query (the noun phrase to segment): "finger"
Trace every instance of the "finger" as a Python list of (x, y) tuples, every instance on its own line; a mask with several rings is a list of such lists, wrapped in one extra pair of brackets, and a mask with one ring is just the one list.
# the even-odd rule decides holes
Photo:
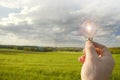
[[(102, 55), (101, 50), (102, 49), (96, 48), (95, 49), (98, 55)], [(85, 48), (83, 51), (84, 56), (86, 53), (85, 52)]]
[(85, 56), (86, 52), (85, 54), (85, 49), (83, 49), (83, 53)]
[(100, 48), (95, 48), (98, 55), (100, 56), (101, 55), (102, 57), (102, 52)]
[(95, 47), (100, 49), (102, 54), (102, 56), (111, 56), (111, 55), (107, 47), (101, 44), (94, 42), (93, 43)]
[(94, 42), (93, 43), (95, 47), (96, 48), (100, 48), (101, 49), (106, 48), (104, 45)]
[(82, 65), (85, 61), (85, 55), (82, 55), (82, 56), (78, 58), (78, 61), (82, 63)]
[(89, 60), (97, 58), (98, 56), (96, 52), (96, 50), (92, 42), (91, 41), (87, 41), (85, 45), (85, 50), (86, 56), (86, 60)]

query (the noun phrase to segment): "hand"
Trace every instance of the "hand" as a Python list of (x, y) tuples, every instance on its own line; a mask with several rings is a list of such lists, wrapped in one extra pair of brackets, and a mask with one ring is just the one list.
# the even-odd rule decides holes
[(103, 45), (99, 44), (95, 42), (89, 41), (87, 41), (85, 45), (85, 48), (83, 52), (85, 54), (79, 58), (79, 62), (80, 60), (83, 64), (81, 71), (81, 76), (82, 80), (109, 80), (109, 78), (112, 73), (112, 72), (114, 65), (114, 61), (111, 54), (107, 48)]

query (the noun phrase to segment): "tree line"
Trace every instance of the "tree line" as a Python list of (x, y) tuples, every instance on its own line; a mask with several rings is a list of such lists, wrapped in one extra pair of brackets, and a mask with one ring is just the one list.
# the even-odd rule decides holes
[[(83, 48), (77, 47), (45, 47), (31, 46), (22, 46), (8, 45), (0, 45), (0, 48), (3, 49), (13, 49), (18, 50), (31, 51), (43, 52), (47, 52), (58, 51), (67, 51), (80, 52), (84, 49)], [(120, 54), (120, 47), (112, 47), (114, 48), (109, 48), (110, 52), (113, 54)]]
[(22, 46), (8, 45), (0, 45), (0, 48), (3, 49), (13, 49), (18, 50), (31, 51), (45, 52), (59, 51), (73, 51), (77, 52), (82, 51), (82, 48), (76, 47), (45, 47), (31, 46)]

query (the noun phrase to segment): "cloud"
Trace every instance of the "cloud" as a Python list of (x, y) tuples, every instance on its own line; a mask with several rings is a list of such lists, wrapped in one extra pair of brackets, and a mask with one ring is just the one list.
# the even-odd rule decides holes
[[(16, 0), (18, 1), (10, 0), (1, 0), (0, 6), (9, 8), (10, 9), (17, 9), (22, 10), (18, 13), (14, 12), (9, 13), (8, 16), (0, 19), (0, 32), (2, 36), (0, 41), (1, 43), (10, 44), (34, 45), (43, 46), (54, 46), (55, 42), (56, 39), (58, 46), (79, 46), (83, 45), (83, 43), (85, 39), (81, 34), (79, 31), (80, 24), (86, 19), (90, 19), (94, 21), (98, 24), (97, 32), (95, 38), (95, 40), (109, 46), (116, 46), (116, 44), (112, 44), (112, 43), (116, 43), (120, 42), (115, 38), (119, 35), (115, 34), (118, 33), (120, 29), (119, 25), (120, 25), (119, 21), (120, 11), (117, 7), (120, 7), (119, 3), (120, 1), (119, 0), (113, 1), (115, 0), (99, 0), (93, 0), (95, 1), (87, 0), (38, 0), (34, 0), (36, 1), (30, 0)], [(8, 34), (10, 34), (14, 35), (14, 39), (11, 35)], [(110, 42), (111, 44), (107, 44)]]
[(116, 39), (119, 40), (120, 40), (120, 35), (116, 36)]

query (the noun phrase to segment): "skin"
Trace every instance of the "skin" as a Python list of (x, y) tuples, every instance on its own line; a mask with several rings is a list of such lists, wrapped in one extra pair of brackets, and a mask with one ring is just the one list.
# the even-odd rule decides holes
[(109, 80), (110, 75), (111, 76), (114, 66), (114, 61), (111, 54), (107, 48), (103, 45), (99, 44), (95, 42), (89, 41), (87, 41), (85, 45), (84, 52), (83, 50), (84, 55), (82, 55), (79, 59), (79, 61), (83, 63), (83, 65), (81, 71), (81, 79), (84, 80)]

